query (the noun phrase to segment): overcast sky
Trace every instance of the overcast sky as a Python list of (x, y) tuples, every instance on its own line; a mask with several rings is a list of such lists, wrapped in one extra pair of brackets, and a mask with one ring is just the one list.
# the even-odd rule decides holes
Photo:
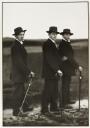
[[(72, 37), (73, 38), (88, 38), (88, 7), (87, 3), (83, 2), (84, 3), (4, 3), (3, 6), (3, 36), (6, 37), (12, 37), (12, 35), (14, 32), (14, 28), (18, 27), (19, 26), (23, 27), (23, 29), (27, 29), (27, 31), (25, 35), (25, 38), (31, 39), (32, 38), (39, 38), (43, 39), (48, 37), (47, 33), (46, 32), (49, 28), (51, 26), (57, 26), (59, 32), (63, 31), (64, 28), (70, 28), (71, 30), (74, 34)], [(58, 34), (58, 38), (61, 38), (60, 34), (59, 36)]]

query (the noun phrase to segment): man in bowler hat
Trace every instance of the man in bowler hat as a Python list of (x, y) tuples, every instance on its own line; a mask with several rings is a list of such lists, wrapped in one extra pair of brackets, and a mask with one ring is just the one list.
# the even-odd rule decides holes
[[(16, 116), (18, 115), (20, 107), (25, 95), (25, 89), (24, 84), (28, 79), (28, 78), (32, 76), (33, 78), (35, 74), (32, 72), (31, 71), (28, 67), (27, 64), (27, 53), (25, 49), (23, 44), (24, 42), (24, 35), (26, 31), (27, 30), (24, 30), (20, 27), (18, 27), (14, 29), (14, 34), (13, 34), (15, 37), (15, 39), (12, 45), (11, 50), (12, 67), (12, 80), (15, 87), (14, 93), (13, 95), (14, 99), (13, 110), (13, 115)], [(25, 112), (31, 110), (31, 108), (25, 103), (23, 107), (23, 112)]]
[(58, 53), (57, 45), (56, 44), (56, 40), (57, 34), (59, 34), (58, 30), (57, 32), (57, 27), (53, 26), (52, 26), (48, 29), (50, 30), (45, 32), (47, 32), (49, 37), (45, 43), (43, 45), (43, 77), (45, 81), (45, 83), (42, 95), (41, 113), (44, 114), (48, 112), (49, 112), (49, 108), (48, 108), (50, 104), (50, 111), (56, 112), (57, 111), (58, 111), (57, 99), (58, 97), (58, 77), (61, 77), (62, 75), (62, 71), (60, 69), (60, 59)]
[(70, 36), (74, 34), (69, 30), (71, 29), (64, 29), (63, 32), (59, 33), (61, 34), (63, 38), (60, 43), (59, 48), (59, 55), (61, 59), (62, 63), (61, 69), (63, 73), (62, 80), (62, 104), (63, 108), (67, 107), (71, 107), (68, 105), (74, 103), (74, 102), (70, 100), (70, 88), (71, 76), (75, 75), (76, 70), (78, 70), (82, 71), (82, 67), (80, 66), (79, 65), (75, 60), (74, 57), (74, 53), (73, 49), (71, 45)]

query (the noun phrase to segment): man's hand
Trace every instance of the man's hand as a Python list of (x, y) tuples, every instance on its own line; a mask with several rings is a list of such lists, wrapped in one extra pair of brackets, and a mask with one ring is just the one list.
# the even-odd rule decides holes
[(56, 74), (57, 76), (62, 77), (63, 74), (61, 70), (58, 70)]
[(80, 70), (78, 71), (81, 71), (82, 73), (83, 69), (80, 65), (78, 69)]
[(63, 56), (62, 59), (62, 61), (66, 61), (68, 58), (69, 57)]
[(33, 77), (35, 77), (35, 73), (31, 71), (29, 77), (35, 78)]

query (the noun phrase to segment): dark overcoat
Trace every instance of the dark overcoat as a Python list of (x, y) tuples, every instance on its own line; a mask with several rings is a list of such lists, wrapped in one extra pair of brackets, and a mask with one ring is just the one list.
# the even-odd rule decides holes
[(43, 71), (42, 76), (47, 79), (52, 79), (56, 77), (55, 75), (60, 68), (60, 58), (58, 52), (58, 50), (54, 43), (49, 39), (43, 44)]
[(71, 42), (68, 42), (62, 39), (61, 43), (60, 41), (59, 50), (59, 55), (61, 59), (65, 56), (68, 58), (66, 61), (62, 61), (61, 68), (64, 74), (69, 75), (75, 75), (75, 71), (78, 67), (79, 66), (77, 62), (75, 61), (74, 56), (74, 52), (72, 47), (70, 43)]
[(13, 82), (16, 83), (24, 83), (27, 79), (30, 72), (30, 69), (28, 68), (27, 59), (27, 53), (23, 45), (22, 44), (21, 45), (19, 41), (15, 40), (13, 43), (12, 47), (11, 48), (11, 54), (12, 68), (11, 77)]

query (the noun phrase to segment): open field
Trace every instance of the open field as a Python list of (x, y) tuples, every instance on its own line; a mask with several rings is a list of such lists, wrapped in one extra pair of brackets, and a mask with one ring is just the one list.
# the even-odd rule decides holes
[[(38, 79), (34, 80), (29, 92), (28, 97), (28, 103), (35, 105), (40, 104), (41, 95), (44, 83), (43, 79), (41, 78), (42, 68), (42, 50), (41, 45), (37, 46), (26, 46), (26, 47), (28, 54), (29, 58), (28, 59), (28, 64), (34, 72), (38, 75)], [(88, 94), (89, 86), (88, 82), (89, 68), (88, 66), (89, 62), (88, 57), (89, 59), (88, 52), (88, 41), (79, 41), (77, 44), (77, 40), (76, 42), (72, 43), (73, 48), (75, 52), (75, 58), (80, 65), (83, 66), (84, 69), (82, 74), (83, 76), (82, 83), (81, 94), (81, 98), (84, 99), (88, 99)], [(4, 47), (3, 50), (3, 104), (4, 109), (6, 108), (10, 108), (12, 107), (12, 103), (13, 99), (12, 98), (13, 88), (12, 83), (10, 79), (11, 62), (10, 53), (10, 47)], [(78, 92), (79, 80), (79, 76), (77, 73), (77, 76), (73, 76), (72, 78), (71, 87), (71, 91), (72, 99), (74, 99), (78, 100)], [(27, 88), (27, 83), (26, 86)], [(88, 115), (87, 116), (88, 118)]]

